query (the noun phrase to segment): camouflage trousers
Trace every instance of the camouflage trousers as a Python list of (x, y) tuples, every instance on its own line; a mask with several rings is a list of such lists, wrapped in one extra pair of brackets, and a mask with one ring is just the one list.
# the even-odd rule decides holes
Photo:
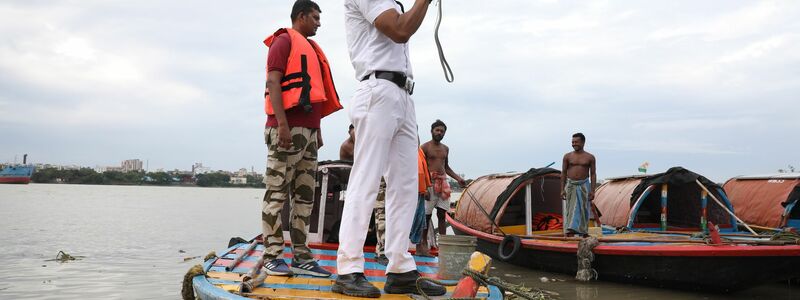
[(377, 242), (375, 248), (376, 256), (384, 255), (386, 219), (385, 210), (386, 204), (385, 206), (386, 181), (381, 177), (381, 182), (376, 200), (376, 203), (374, 211), (375, 225), (375, 231)]
[(298, 127), (289, 128), (292, 138), (292, 146), (288, 149), (278, 146), (277, 128), (267, 127), (265, 131), (265, 137), (268, 148), (267, 169), (264, 180), (266, 190), (262, 204), (262, 226), (265, 250), (263, 255), (266, 260), (272, 260), (281, 255), (284, 248), (281, 214), (285, 201), (291, 201), (290, 233), (294, 262), (305, 263), (314, 260), (307, 245), (308, 225), (313, 206), (317, 163), (317, 129)]

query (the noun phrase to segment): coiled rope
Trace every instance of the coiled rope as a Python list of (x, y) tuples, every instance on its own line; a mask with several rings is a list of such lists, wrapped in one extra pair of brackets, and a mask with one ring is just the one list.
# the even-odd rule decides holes
[(438, 8), (438, 12), (434, 35), (436, 45), (440, 61), (446, 80), (451, 84), (454, 80), (454, 76), (452, 71), (445, 57), (439, 37), (439, 30), (442, 18), (442, 0), (437, 1)]

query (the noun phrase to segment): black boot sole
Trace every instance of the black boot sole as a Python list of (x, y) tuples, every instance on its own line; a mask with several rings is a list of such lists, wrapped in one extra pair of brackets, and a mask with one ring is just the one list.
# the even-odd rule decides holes
[(354, 297), (371, 298), (377, 298), (381, 297), (381, 295), (380, 291), (377, 291), (377, 293), (373, 292), (361, 292), (347, 291), (342, 287), (338, 286), (334, 284), (331, 288), (332, 292), (341, 294)]

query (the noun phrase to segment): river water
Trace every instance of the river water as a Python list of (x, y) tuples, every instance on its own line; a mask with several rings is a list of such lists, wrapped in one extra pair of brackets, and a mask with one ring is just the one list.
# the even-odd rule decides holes
[[(225, 249), (230, 238), (236, 236), (248, 239), (260, 232), (261, 189), (178, 187), (114, 186), (31, 184), (27, 185), (0, 185), (0, 299), (180, 299), (180, 282), (188, 268), (201, 262), (202, 258), (186, 259)], [(559, 299), (800, 299), (800, 287), (776, 283), (726, 295), (677, 291), (605, 282), (577, 283), (571, 276), (530, 270), (495, 261), (491, 274), (512, 282), (540, 288), (557, 293)], [(63, 263), (51, 261), (61, 250), (82, 259)], [(558, 280), (542, 283), (541, 277)]]

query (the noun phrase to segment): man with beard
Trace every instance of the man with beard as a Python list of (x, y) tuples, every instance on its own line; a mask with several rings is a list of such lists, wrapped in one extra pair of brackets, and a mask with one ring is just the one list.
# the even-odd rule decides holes
[[(441, 142), (445, 135), (447, 128), (446, 124), (442, 121), (437, 119), (431, 126), (431, 130), (432, 140), (427, 142), (421, 146), (425, 155), (433, 184), (433, 191), (430, 195), (430, 198), (426, 204), (426, 216), (430, 220), (434, 208), (437, 208), (438, 228), (439, 235), (446, 235), (446, 225), (445, 214), (450, 208), (450, 196), (451, 190), (447, 180), (448, 175), (457, 181), (461, 187), (465, 187), (465, 181), (450, 168), (448, 160), (449, 152), (449, 148)], [(427, 238), (422, 241), (427, 243)], [(423, 253), (419, 255), (425, 255), (428, 253)], [(428, 236), (426, 232), (423, 236)], [(427, 246), (422, 248), (429, 249)]]
[(561, 179), (561, 196), (566, 202), (564, 214), (564, 227), (566, 236), (586, 236), (588, 233), (588, 222), (591, 209), (591, 202), (594, 198), (594, 192), (596, 185), (596, 159), (591, 153), (584, 151), (585, 137), (582, 133), (576, 133), (572, 135), (572, 146), (574, 151), (567, 154), (563, 157)]
[[(323, 144), (320, 126), (322, 118), (342, 108), (332, 80), (329, 63), (318, 44), (308, 38), (315, 35), (320, 25), (320, 7), (311, 0), (299, 0), (294, 3), (291, 13), (292, 27), (279, 29), (264, 41), (269, 50), (267, 60), (267, 78), (265, 96), (265, 110), (267, 117), (265, 132), (265, 141), (268, 146), (267, 168), (264, 180), (266, 190), (262, 204), (262, 227), (264, 250), (263, 254), (265, 271), (268, 275), (285, 276), (300, 274), (327, 277), (332, 274), (318, 264), (307, 245), (308, 226), (313, 206), (318, 150)], [(291, 267), (281, 258), (284, 248), (284, 242), (281, 218), (282, 209), (286, 201), (290, 201), (291, 227), (290, 233), (293, 257)]]

